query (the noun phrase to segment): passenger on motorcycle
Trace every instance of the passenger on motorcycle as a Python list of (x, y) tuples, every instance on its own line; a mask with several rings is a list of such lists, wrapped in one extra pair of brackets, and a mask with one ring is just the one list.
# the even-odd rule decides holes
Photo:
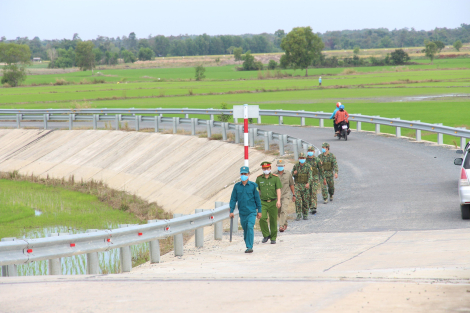
[(349, 122), (348, 120), (349, 114), (344, 109), (344, 105), (340, 105), (339, 107), (339, 111), (336, 112), (335, 117), (335, 123), (337, 127), (335, 132), (335, 136), (340, 133), (339, 125), (343, 122), (345, 122), (347, 124), (348, 130), (348, 136), (350, 132), (349, 126)]

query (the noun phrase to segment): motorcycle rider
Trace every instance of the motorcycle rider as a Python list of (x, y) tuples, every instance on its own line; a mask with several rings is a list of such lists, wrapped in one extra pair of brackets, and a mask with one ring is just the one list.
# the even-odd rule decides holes
[(335, 109), (330, 117), (330, 119), (333, 119), (335, 134), (334, 136), (335, 138), (337, 134), (336, 133), (338, 131), (336, 122), (335, 121), (335, 115), (339, 109), (339, 107), (341, 104), (341, 102), (337, 102), (336, 107), (336, 109)]
[(336, 112), (335, 117), (335, 123), (337, 127), (336, 135), (338, 135), (339, 134), (341, 130), (340, 127), (340, 123), (345, 122), (347, 125), (347, 132), (349, 136), (350, 131), (349, 127), (349, 123), (348, 119), (349, 115), (344, 109), (344, 105), (340, 105), (339, 107), (339, 111)]

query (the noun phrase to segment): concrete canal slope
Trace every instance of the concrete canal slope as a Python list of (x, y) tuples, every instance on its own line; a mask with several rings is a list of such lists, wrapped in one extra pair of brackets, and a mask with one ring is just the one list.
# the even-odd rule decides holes
[[(220, 141), (188, 136), (154, 133), (95, 130), (64, 130), (0, 129), (0, 171), (12, 171), (17, 170), (22, 174), (29, 174), (69, 179), (72, 175), (76, 181), (89, 180), (103, 181), (113, 188), (122, 189), (150, 201), (155, 201), (167, 211), (181, 213), (193, 213), (196, 208), (214, 208), (214, 201), (230, 199), (231, 185), (239, 176), (239, 167), (243, 165), (243, 146)], [(268, 157), (262, 153), (252, 149), (250, 153), (250, 159), (253, 169), (259, 168), (259, 164), (266, 159), (273, 160), (272, 156)]]

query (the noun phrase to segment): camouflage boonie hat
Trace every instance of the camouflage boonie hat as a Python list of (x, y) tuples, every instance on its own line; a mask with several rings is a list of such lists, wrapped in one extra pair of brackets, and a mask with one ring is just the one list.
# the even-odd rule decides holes
[(310, 145), (310, 147), (309, 145), (307, 150), (310, 151), (315, 151), (315, 150), (314, 146)]
[(329, 144), (325, 142), (322, 144), (322, 148), (323, 147), (329, 148)]
[(299, 153), (299, 156), (297, 157), (301, 158), (305, 158), (306, 156), (304, 152)]
[(278, 160), (277, 162), (277, 166), (285, 166), (286, 162), (283, 160)]

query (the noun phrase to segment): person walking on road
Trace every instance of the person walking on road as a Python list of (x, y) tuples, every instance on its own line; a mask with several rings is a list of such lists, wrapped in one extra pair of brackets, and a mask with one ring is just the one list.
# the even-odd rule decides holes
[[(278, 176), (271, 173), (271, 163), (266, 161), (261, 163), (263, 174), (259, 175), (256, 180), (256, 184), (258, 185), (261, 201), (262, 215), (259, 223), (263, 237), (262, 243), (266, 243), (270, 239), (272, 244), (276, 244), (277, 232), (277, 222), (278, 210), (281, 206), (281, 192), (282, 184)], [(267, 220), (269, 216), (269, 228)]]
[(321, 162), (315, 155), (315, 148), (309, 145), (307, 155), (307, 162), (312, 168), (313, 182), (310, 187), (310, 195), (311, 199), (310, 212), (311, 214), (315, 214), (317, 210), (317, 191), (320, 186), (320, 182), (322, 179), (325, 185), (326, 181), (323, 175), (323, 170)]
[(322, 194), (325, 204), (329, 203), (328, 202), (328, 193), (330, 196), (330, 201), (333, 201), (334, 189), (334, 181), (333, 177), (336, 179), (338, 176), (338, 167), (336, 158), (329, 150), (329, 144), (326, 142), (322, 144), (322, 153), (319, 157), (322, 163), (323, 171), (324, 176), (326, 180), (326, 185), (325, 182), (322, 186)]
[(230, 204), (230, 218), (234, 218), (234, 210), (237, 203), (239, 212), (240, 220), (244, 233), (244, 240), (247, 248), (245, 253), (253, 253), (254, 231), (254, 226), (257, 218), (261, 219), (261, 203), (257, 184), (249, 181), (249, 167), (244, 166), (240, 168), (241, 181), (235, 184), (231, 195)]
[(299, 154), (299, 163), (295, 164), (291, 172), (295, 180), (295, 194), (296, 212), (297, 216), (296, 221), (298, 221), (302, 218), (302, 214), (304, 220), (308, 220), (308, 211), (311, 204), (310, 195), (310, 186), (313, 182), (312, 168), (306, 161), (305, 155), (303, 152)]
[(285, 160), (277, 160), (277, 174), (280, 179), (282, 185), (281, 192), (281, 206), (279, 210), (278, 209), (279, 224), (280, 226), (278, 231), (283, 232), (287, 229), (288, 224), (287, 221), (287, 212), (288, 206), (291, 201), (295, 202), (295, 196), (294, 181), (291, 173), (285, 170)]
[(335, 120), (335, 116), (338, 111), (340, 106), (341, 106), (341, 102), (337, 102), (336, 107), (336, 109), (335, 109), (330, 117), (331, 120), (332, 118), (334, 125), (334, 130), (335, 132), (334, 137), (338, 136), (337, 135), (338, 128)]

